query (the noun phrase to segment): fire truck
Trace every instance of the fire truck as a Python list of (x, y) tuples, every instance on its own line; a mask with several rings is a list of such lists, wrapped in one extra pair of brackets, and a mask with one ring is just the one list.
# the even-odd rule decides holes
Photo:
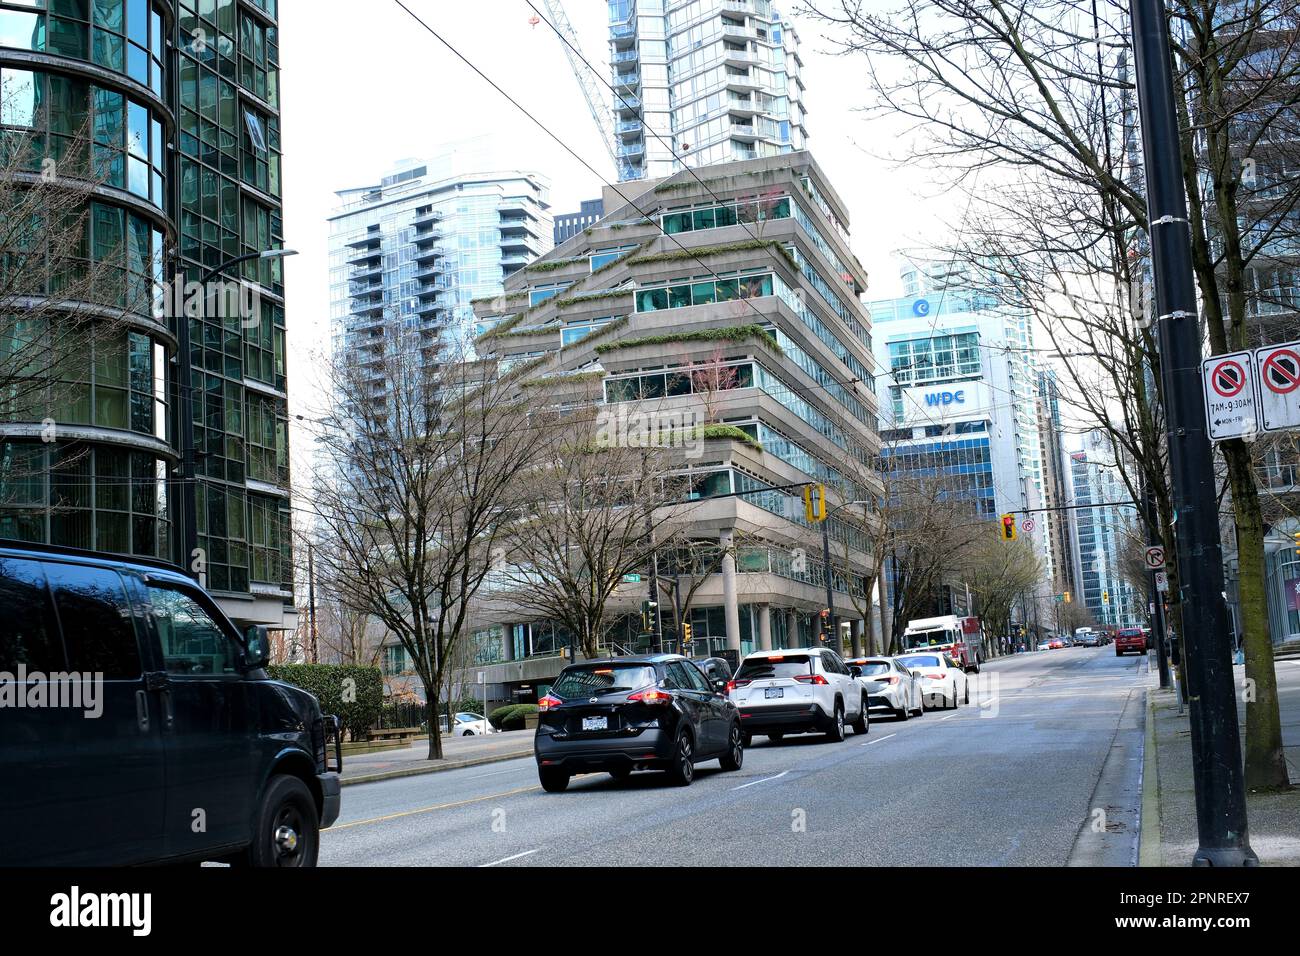
[(978, 617), (946, 616), (912, 620), (907, 625), (902, 640), (905, 652), (924, 650), (941, 650), (946, 652), (967, 672), (979, 673), (982, 660), (982, 628)]

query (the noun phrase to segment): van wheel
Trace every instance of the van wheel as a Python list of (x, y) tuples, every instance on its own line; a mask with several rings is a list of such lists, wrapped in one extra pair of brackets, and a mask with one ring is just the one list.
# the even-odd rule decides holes
[(563, 792), (567, 788), (570, 778), (570, 774), (561, 769), (549, 767), (541, 767), (539, 771), (539, 780), (543, 790), (549, 793)]
[(282, 774), (272, 778), (268, 784), (255, 820), (253, 839), (247, 851), (247, 862), (253, 867), (316, 867), (319, 850), (319, 818), (314, 798), (306, 785), (298, 777)]

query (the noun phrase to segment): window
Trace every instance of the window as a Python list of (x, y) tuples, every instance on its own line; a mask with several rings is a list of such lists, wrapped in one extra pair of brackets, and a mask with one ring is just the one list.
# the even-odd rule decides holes
[(60, 639), (51, 619), (49, 601), (43, 569), (39, 562), (0, 558), (0, 606), (5, 609), (5, 627), (0, 630), (0, 671), (15, 675), (19, 666), (25, 667), (28, 673), (39, 672), (46, 674), (66, 668)]
[(83, 674), (103, 674), (107, 680), (137, 678), (143, 672), (127, 596), (121, 579), (116, 572), (108, 569), (49, 563), (44, 566), (63, 633), (69, 670)]
[(178, 589), (151, 585), (149, 591), (153, 617), (161, 645), (166, 671), (176, 676), (203, 676), (232, 675), (238, 673), (239, 648), (229, 637), (196, 599)]

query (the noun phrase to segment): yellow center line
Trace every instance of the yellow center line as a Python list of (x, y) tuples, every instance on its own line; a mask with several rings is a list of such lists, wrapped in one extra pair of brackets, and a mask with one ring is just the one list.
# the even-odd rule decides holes
[(321, 832), (325, 834), (353, 827), (387, 821), (413, 815), (436, 811), (456, 808), (484, 801), (502, 798), (523, 793), (540, 790), (541, 786), (532, 786), (489, 795), (472, 798), (466, 800), (410, 810), (364, 820), (356, 821), (344, 824), (337, 824)]

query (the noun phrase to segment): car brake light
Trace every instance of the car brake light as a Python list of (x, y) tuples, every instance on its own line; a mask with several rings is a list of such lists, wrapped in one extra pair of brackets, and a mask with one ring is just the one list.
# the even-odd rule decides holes
[(793, 678), (798, 682), (816, 685), (827, 685), (828, 682), (823, 675), (817, 674), (811, 675), (797, 675)]
[(539, 700), (538, 704), (541, 711), (545, 711), (553, 709), (561, 705), (562, 701), (560, 699), (550, 695), (546, 695)]
[(630, 702), (637, 702), (654, 705), (659, 705), (668, 704), (671, 700), (671, 695), (655, 687), (650, 687), (632, 694), (626, 699)]
[(736, 678), (729, 682), (729, 690), (733, 690), (739, 687), (747, 686), (752, 683), (752, 679), (746, 679)]
[(943, 680), (945, 675), (940, 673), (938, 674), (927, 674), (923, 676), (931, 680)]
[[(729, 694), (737, 688), (738, 684), (735, 680), (727, 680), (726, 690), (728, 694)], [(748, 684), (748, 681), (744, 682)]]
[(897, 675), (892, 675), (884, 679), (888, 684), (893, 685), (899, 683), (900, 679)]

